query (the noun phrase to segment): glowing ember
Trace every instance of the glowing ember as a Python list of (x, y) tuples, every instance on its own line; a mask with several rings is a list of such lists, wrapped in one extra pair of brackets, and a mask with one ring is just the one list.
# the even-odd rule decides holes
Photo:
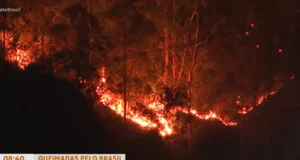
[(182, 109), (178, 107), (176, 108), (174, 108), (178, 111), (180, 111), (184, 113), (189, 114), (189, 113), (197, 118), (199, 119), (206, 120), (211, 120), (215, 119), (218, 120), (224, 124), (224, 125), (229, 126), (233, 126), (237, 124), (236, 122), (230, 122), (226, 121), (216, 114), (215, 112), (211, 111), (207, 114), (199, 114), (195, 109), (191, 109), (190, 112), (188, 112), (188, 109)]
[[(227, 126), (234, 126), (238, 124), (235, 122), (228, 121), (223, 118), (214, 111), (209, 111), (211, 112), (205, 114), (201, 114), (193, 107), (189, 109), (178, 106), (172, 108), (169, 115), (174, 117), (167, 117), (165, 104), (157, 101), (148, 101), (144, 100), (145, 108), (151, 112), (151, 116), (146, 116), (143, 112), (133, 107), (128, 105), (127, 113), (126, 114), (126, 118), (137, 124), (143, 128), (148, 129), (157, 129), (162, 137), (172, 135), (177, 131), (174, 130), (175, 122), (174, 118), (178, 112), (183, 113), (187, 115), (191, 115), (196, 118), (203, 120), (218, 120), (223, 124)], [(105, 67), (101, 67), (98, 71), (100, 76), (100, 80), (99, 84), (96, 89), (97, 94), (99, 95), (100, 99), (99, 101), (115, 113), (120, 116), (124, 116), (124, 104), (123, 97), (108, 90), (107, 89), (107, 85), (106, 72)], [(35, 60), (29, 53), (23, 50), (17, 49), (16, 51), (7, 53), (6, 59), (11, 62), (16, 62), (21, 69), (23, 69)], [(237, 113), (243, 115), (248, 113), (270, 96), (276, 94), (277, 90), (259, 96), (256, 103), (256, 106), (245, 106), (241, 100), (237, 100), (236, 104), (241, 106)], [(80, 83), (85, 84), (88, 82), (81, 77), (78, 77)], [(244, 34), (247, 36), (250, 35), (251, 30), (247, 30)], [(253, 23), (248, 25), (252, 28), (257, 26)], [(9, 38), (6, 42), (13, 41), (13, 38)], [(256, 50), (261, 46), (256, 43)], [(294, 75), (289, 78), (292, 80), (296, 77)], [(279, 54), (284, 50), (278, 49)], [(223, 19), (223, 23), (227, 20)], [(238, 98), (242, 98), (239, 95)]]
[[(138, 124), (142, 127), (147, 129), (156, 128), (158, 129), (161, 136), (167, 136), (171, 135), (175, 133), (174, 126), (175, 122), (171, 120), (173, 118), (166, 118), (166, 115), (164, 113), (165, 109), (165, 105), (159, 102), (153, 102), (148, 104), (144, 107), (154, 112), (154, 118), (149, 118), (143, 115), (141, 111), (134, 110), (132, 107), (128, 107), (127, 117), (126, 118)], [(104, 76), (100, 80), (100, 85), (98, 86), (96, 91), (100, 97), (100, 102), (112, 110), (117, 114), (121, 116), (124, 116), (123, 100), (121, 96), (113, 93), (107, 90), (103, 87), (106, 81), (102, 79)], [(174, 113), (174, 117), (177, 112), (181, 112), (186, 114), (190, 114), (199, 119), (205, 120), (209, 120), (213, 119), (218, 120), (227, 126), (233, 126), (238, 124), (234, 122), (230, 122), (226, 121), (219, 116), (214, 112), (211, 111), (207, 114), (201, 114), (196, 111), (198, 110), (191, 108), (189, 112), (188, 109), (180, 107), (174, 107), (169, 113)]]
[(271, 91), (271, 92), (260, 96), (257, 101), (256, 105), (260, 105), (264, 100), (268, 98), (268, 96), (273, 95), (274, 95), (278, 92), (276, 91)]
[[(130, 107), (128, 109), (127, 118), (138, 124), (144, 128), (154, 128), (158, 129), (161, 136), (167, 136), (171, 135), (175, 133), (174, 126), (175, 122), (172, 117), (166, 118), (165, 111), (165, 105), (157, 101), (149, 103), (151, 102), (146, 103), (145, 108), (149, 109), (149, 110), (153, 111), (154, 118), (148, 118), (140, 111), (135, 110)], [(106, 90), (104, 86), (106, 85), (105, 74), (103, 70), (100, 81), (100, 85), (97, 88), (97, 92), (100, 97), (100, 102), (102, 103), (112, 110), (117, 114), (124, 117), (123, 103), (122, 96), (114, 94), (108, 90)], [(170, 112), (175, 116), (177, 112), (179, 112), (190, 115), (194, 116), (196, 118), (204, 120), (217, 120), (227, 126), (234, 126), (238, 123), (225, 120), (216, 113), (212, 111), (206, 114), (200, 114), (196, 109), (192, 108), (189, 109), (178, 106), (171, 108)], [(260, 105), (268, 96), (273, 95), (277, 93), (278, 89), (270, 92), (266, 94), (259, 96), (257, 100), (256, 105)], [(246, 114), (255, 108), (251, 106), (246, 106), (241, 108), (238, 112), (238, 114)], [(238, 100), (237, 99), (236, 104), (241, 105), (242, 101)], [(291, 79), (295, 78), (292, 75)], [(238, 96), (239, 99), (242, 97)]]
[(86, 80), (81, 77), (79, 77), (79, 82), (82, 84), (86, 84), (88, 82)]
[(293, 75), (289, 78), (292, 80), (294, 80), (295, 76)]
[[(142, 115), (143, 114), (137, 111), (134, 111), (130, 108), (128, 109), (127, 118), (140, 125), (141, 127), (146, 128), (158, 128), (161, 135), (164, 136), (172, 135), (174, 132), (174, 122), (166, 118), (163, 112), (158, 112), (164, 110), (164, 105), (160, 103), (156, 102), (155, 102), (148, 104), (146, 107), (155, 111), (155, 117), (158, 121), (158, 123), (153, 120), (151, 120)], [(104, 94), (101, 97), (100, 101), (112, 110), (119, 115), (124, 116), (123, 103), (122, 97), (115, 95), (111, 93), (108, 92)], [(201, 115), (195, 109), (191, 109), (189, 113), (187, 109), (184, 109), (180, 107), (176, 107), (170, 111), (173, 112), (182, 112), (186, 114), (190, 114), (196, 117), (197, 118), (205, 120), (215, 119), (220, 121), (221, 122), (225, 125), (230, 126), (236, 125), (238, 123), (232, 122), (228, 122), (224, 120), (219, 116), (218, 117), (215, 113), (211, 111), (210, 113)]]
[(149, 108), (157, 111), (161, 111), (165, 109), (163, 108), (165, 108), (163, 104), (156, 102), (151, 103), (149, 104)]
[(30, 63), (34, 62), (34, 59), (32, 57), (31, 58), (27, 52), (19, 49), (18, 48), (16, 52), (12, 52), (7, 54), (6, 59), (11, 62), (17, 62), (18, 66), (22, 69), (26, 69), (24, 68), (30, 64)]
[(100, 72), (101, 78), (101, 83), (106, 83), (105, 72), (105, 67), (102, 67), (101, 70), (101, 74)]
[[(188, 109), (179, 106), (175, 107), (170, 110), (171, 115), (167, 116), (174, 116), (166, 118), (165, 109), (165, 104), (161, 103), (157, 101), (151, 102), (147, 101), (144, 109), (149, 109), (153, 114), (153, 116), (145, 116), (142, 111), (137, 110), (132, 107), (128, 107), (126, 115), (126, 118), (137, 124), (143, 128), (148, 129), (152, 129), (156, 128), (161, 136), (167, 136), (175, 134), (174, 126), (176, 122), (174, 121), (177, 111), (185, 114), (194, 116), (196, 118), (203, 120), (217, 120), (227, 126), (234, 126), (238, 124), (235, 122), (227, 121), (217, 114), (216, 112), (212, 111), (206, 114), (200, 114), (197, 110), (193, 108)], [(101, 75), (100, 81), (98, 86), (96, 89), (97, 94), (100, 96), (100, 102), (117, 114), (121, 116), (124, 116), (123, 100), (122, 96), (113, 93), (106, 89), (106, 85), (105, 67), (102, 67), (99, 71), (99, 75)], [(29, 56), (27, 52), (18, 49), (15, 53), (8, 53), (6, 59), (12, 62), (17, 62), (20, 68), (23, 69), (29, 64), (35, 60)], [(261, 104), (268, 96), (276, 94), (278, 90), (260, 96), (257, 101), (257, 105)], [(248, 109), (244, 107), (237, 112), (240, 114), (246, 114), (254, 109), (251, 105)], [(80, 83), (87, 83), (87, 81), (80, 77), (78, 77)], [(236, 101), (238, 105), (242, 104), (240, 100)], [(289, 78), (294, 80), (294, 75)], [(250, 34), (247, 31), (246, 34)]]
[(249, 109), (247, 109), (244, 107), (240, 110), (237, 112), (240, 114), (246, 114), (252, 110), (253, 110), (253, 109), (252, 105)]
[[(124, 115), (123, 102), (122, 98), (112, 93), (107, 92), (101, 96), (101, 102), (106, 105), (116, 113), (122, 116)], [(133, 110), (129, 109), (127, 114), (127, 118), (128, 118), (144, 127), (151, 127), (149, 128), (157, 127), (157, 125), (156, 124), (152, 122), (148, 119), (144, 117), (141, 117), (137, 112), (136, 114)]]
[[(106, 93), (108, 94), (103, 94), (101, 98), (101, 102), (106, 105), (112, 110), (119, 115), (124, 116), (123, 103), (123, 102), (120, 97), (118, 97), (112, 93), (110, 94)], [(142, 127), (146, 127), (151, 128), (157, 127), (157, 124), (156, 124), (152, 122), (148, 118), (144, 117), (142, 117), (138, 114), (135, 114), (135, 112), (131, 110), (129, 110), (127, 114), (127, 118), (130, 119), (135, 122), (142, 126)]]
[[(147, 102), (144, 108), (151, 111), (154, 116), (145, 116), (142, 111), (139, 111), (133, 107), (128, 107), (126, 115), (126, 118), (137, 124), (143, 128), (148, 129), (152, 129), (156, 128), (161, 136), (167, 136), (175, 134), (174, 126), (176, 122), (174, 121), (177, 112), (179, 112), (190, 115), (202, 120), (217, 120), (227, 126), (234, 126), (238, 123), (225, 120), (216, 113), (212, 111), (206, 114), (200, 114), (196, 109), (192, 108), (189, 109), (178, 106), (171, 109), (170, 112), (173, 117), (166, 117), (165, 110), (165, 105), (157, 101), (153, 102)], [(123, 100), (121, 96), (113, 93), (106, 89), (106, 85), (105, 67), (103, 67), (98, 71), (101, 76), (99, 84), (96, 90), (97, 93), (100, 97), (100, 102), (102, 103), (114, 112), (120, 116), (124, 116)], [(23, 69), (29, 64), (35, 61), (29, 56), (27, 52), (18, 49), (15, 53), (8, 53), (6, 59), (12, 62), (17, 62), (20, 68)], [(273, 91), (259, 97), (257, 101), (257, 105), (261, 104), (269, 95), (274, 95), (278, 91)], [(253, 109), (252, 105), (249, 109), (243, 108), (237, 112), (240, 114), (246, 114)], [(80, 83), (87, 83), (87, 81), (80, 77), (78, 77)], [(236, 103), (240, 105), (242, 103), (238, 100)], [(293, 75), (290, 79), (294, 79)]]

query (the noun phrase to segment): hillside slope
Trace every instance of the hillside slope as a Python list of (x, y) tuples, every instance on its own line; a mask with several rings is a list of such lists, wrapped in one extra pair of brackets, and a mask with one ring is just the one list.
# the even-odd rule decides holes
[[(19, 70), (12, 65), (1, 59), (0, 66), (0, 77), (1, 115), (1, 125), (5, 127), (6, 132), (1, 137), (6, 138), (5, 147), (1, 152), (23, 152), (46, 153), (120, 153), (127, 153), (130, 159), (156, 159), (160, 158), (164, 159), (168, 155), (160, 137), (155, 132), (145, 133), (139, 131), (130, 125), (125, 125), (121, 120), (111, 121), (106, 120), (93, 111), (93, 105), (90, 104), (77, 88), (65, 81), (56, 78), (49, 74), (41, 74), (37, 72), (39, 65), (24, 71)], [(147, 158), (143, 156), (147, 154)]]
[(300, 159), (300, 153), (298, 152), (300, 149), (299, 142), (300, 144), (300, 129), (299, 125), (300, 119), (300, 98), (299, 94), (300, 84), (299, 78), (296, 78), (288, 83), (285, 88), (281, 89), (276, 95), (270, 97), (261, 105), (252, 112), (245, 116), (244, 127), (244, 136), (245, 144), (243, 145), (245, 148), (245, 156), (249, 159), (271, 159), (276, 160), (289, 159), (293, 160)]
[(201, 124), (201, 126), (194, 136), (193, 143), (193, 151), (188, 151), (187, 144), (174, 149), (173, 146), (168, 146), (155, 131), (146, 131), (142, 130), (128, 122), (125, 124), (120, 117), (116, 116), (104, 106), (98, 105), (91, 105), (78, 89), (66, 81), (53, 77), (51, 73), (45, 74), (40, 74), (39, 70), (43, 69), (43, 66), (33, 66), (29, 69), (23, 71), (1, 59), (0, 66), (0, 93), (1, 101), (0, 105), (1, 113), (1, 124), (5, 131), (1, 135), (4, 140), (5, 148), (0, 151), (5, 152), (64, 153), (126, 153), (129, 159), (193, 159), (217, 160), (225, 159), (239, 159), (240, 155), (239, 150), (243, 151), (242, 155), (245, 159), (270, 159), (274, 160), (291, 159), (299, 159), (299, 146), (300, 138), (299, 119), (300, 103), (298, 93), (300, 83), (296, 79), (290, 83), (276, 95), (268, 99), (258, 108), (257, 108), (244, 117), (244, 139), (240, 149), (239, 134), (239, 127), (232, 128), (223, 126), (219, 122), (203, 121), (196, 122)]

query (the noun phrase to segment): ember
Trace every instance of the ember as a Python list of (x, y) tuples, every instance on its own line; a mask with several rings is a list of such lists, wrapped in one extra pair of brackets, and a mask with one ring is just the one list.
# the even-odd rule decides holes
[(7, 54), (6, 59), (11, 62), (16, 62), (21, 69), (26, 69), (24, 68), (30, 64), (30, 63), (34, 62), (34, 59), (32, 57), (31, 58), (27, 52), (19, 49), (18, 48), (16, 52), (11, 52)]
[(294, 75), (289, 78), (292, 80), (296, 77)]
[(252, 110), (253, 110), (253, 109), (252, 105), (249, 109), (244, 108), (244, 107), (240, 110), (237, 112), (240, 114), (246, 114)]
[[(135, 110), (130, 107), (127, 109), (127, 113), (126, 118), (129, 119), (143, 128), (147, 129), (151, 129), (155, 128), (159, 130), (160, 135), (164, 137), (172, 135), (176, 133), (174, 129), (175, 122), (173, 119), (175, 118), (166, 118), (166, 115), (162, 113), (165, 109), (165, 105), (159, 102), (156, 101), (152, 102), (148, 102), (145, 106), (154, 113), (154, 119), (145, 116), (139, 111)], [(111, 92), (104, 87), (102, 87), (106, 85), (105, 71), (105, 67), (103, 67), (98, 71), (101, 76), (99, 85), (96, 90), (97, 93), (100, 97), (100, 102), (105, 105), (113, 111), (120, 116), (124, 116), (123, 99), (121, 95), (118, 95)], [(233, 126), (237, 125), (237, 122), (228, 121), (219, 116), (216, 112), (212, 111), (208, 113), (204, 114), (200, 114), (196, 109), (192, 108), (190, 110), (177, 106), (170, 110), (174, 117), (176, 113), (179, 112), (186, 114), (190, 114), (196, 118), (203, 120), (218, 120), (223, 124), (227, 126)], [(29, 56), (25, 51), (19, 49), (14, 53), (7, 54), (7, 60), (13, 62), (17, 62), (19, 67), (23, 69), (30, 63), (34, 62), (34, 59)], [(272, 91), (272, 92), (260, 96), (257, 101), (257, 105), (260, 105), (268, 96), (276, 94), (277, 91)], [(247, 109), (244, 107), (237, 112), (240, 114), (246, 114), (252, 110), (254, 110), (252, 106)], [(79, 78), (80, 83), (86, 83), (86, 81), (80, 77)], [(238, 100), (236, 102), (239, 106), (242, 103)], [(294, 75), (289, 78), (294, 80)]]
[[(155, 115), (155, 119), (159, 120), (157, 122), (149, 118), (146, 118), (141, 112), (133, 110), (133, 109), (129, 107), (127, 114), (127, 118), (138, 124), (142, 127), (147, 129), (156, 128), (158, 129), (161, 136), (167, 136), (171, 135), (175, 133), (174, 129), (174, 125), (175, 123), (171, 118), (167, 119), (163, 113), (162, 111), (165, 110), (165, 105), (159, 102), (151, 102), (153, 103), (148, 103), (146, 106), (147, 108), (154, 111)], [(122, 96), (116, 95), (109, 91), (105, 91), (99, 86), (103, 86), (106, 81), (101, 78), (100, 80), (100, 84), (96, 91), (101, 98), (100, 97), (100, 102), (107, 106), (117, 114), (121, 116), (124, 116), (124, 112), (123, 101)], [(232, 126), (237, 125), (237, 123), (228, 121), (225, 120), (212, 111), (206, 114), (202, 114), (198, 113), (196, 109), (192, 108), (190, 110), (178, 106), (172, 109), (171, 110), (172, 113), (181, 112), (186, 114), (190, 114), (195, 117), (199, 119), (206, 120), (214, 120), (212, 119), (218, 120), (222, 123), (227, 126)]]
[(268, 96), (273, 95), (277, 93), (277, 91), (271, 91), (271, 92), (260, 96), (257, 101), (256, 104), (256, 105), (260, 105), (264, 100), (268, 98)]
[[(157, 122), (152, 119), (147, 118), (140, 112), (134, 111), (129, 107), (127, 115), (127, 118), (138, 124), (142, 127), (147, 129), (152, 128), (158, 128), (160, 135), (164, 137), (172, 135), (175, 133), (174, 126), (176, 122), (172, 120), (172, 118), (167, 119), (163, 112), (165, 109), (165, 105), (159, 102), (152, 102), (145, 105), (148, 109), (153, 110), (155, 114), (155, 118), (159, 121)], [(101, 86), (105, 85), (106, 81), (104, 77), (106, 76), (102, 74), (102, 78), (100, 80), (100, 84), (98, 88), (97, 87), (97, 92), (100, 97), (100, 102), (104, 104), (119, 115), (124, 117), (123, 102), (122, 96), (114, 94), (106, 90), (101, 89), (100, 85)], [(200, 114), (196, 109), (192, 108), (189, 110), (182, 107), (178, 106), (171, 109), (170, 113), (175, 113), (180, 112), (185, 114), (189, 114), (199, 119), (206, 120), (216, 120), (220, 121), (223, 125), (228, 126), (233, 126), (237, 125), (237, 122), (228, 121), (219, 116), (216, 112), (212, 111), (206, 114)], [(262, 95), (257, 99), (256, 106), (260, 105), (264, 100), (268, 98), (268, 96), (274, 95), (277, 93), (277, 89), (270, 92)], [(248, 107), (242, 107), (238, 112), (238, 114), (246, 114), (254, 109), (253, 105)], [(236, 100), (236, 105), (242, 105), (240, 100)], [(242, 97), (238, 96), (239, 99)], [(104, 74), (104, 72), (101, 73)]]
[[(187, 115), (191, 115), (197, 119), (206, 120), (218, 120), (223, 124), (227, 126), (233, 126), (237, 125), (237, 122), (230, 121), (226, 120), (214, 111), (209, 111), (208, 113), (202, 114), (200, 113), (193, 107), (189, 110), (180, 106), (173, 107), (170, 111), (171, 115), (166, 116), (165, 112), (166, 108), (165, 104), (158, 101), (145, 100), (144, 104), (146, 109), (150, 110), (155, 116), (151, 117), (143, 115), (143, 112), (133, 108), (132, 106), (129, 106), (126, 112), (126, 118), (129, 119), (143, 128), (147, 129), (151, 129), (156, 128), (163, 137), (175, 134), (176, 132), (174, 129), (176, 124), (175, 119), (176, 113), (183, 113)], [(106, 68), (102, 66), (98, 71), (98, 73), (100, 76), (100, 81), (96, 91), (100, 98), (100, 102), (106, 106), (118, 115), (120, 116), (124, 116), (124, 104), (123, 97), (110, 91), (107, 89)], [(14, 52), (10, 52), (6, 54), (6, 59), (11, 62), (16, 62), (21, 69), (23, 69), (35, 60), (28, 52), (20, 49), (18, 49)], [(236, 104), (242, 107), (237, 111), (237, 114), (246, 114), (253, 110), (255, 106), (245, 106), (241, 100), (237, 100)], [(268, 96), (276, 94), (277, 90), (262, 95), (257, 98), (256, 106), (260, 105)], [(88, 82), (81, 77), (78, 77), (79, 83), (84, 84)], [(251, 28), (255, 27), (255, 23), (251, 23), (250, 26)], [(250, 34), (247, 30), (244, 35), (248, 35)], [(256, 43), (256, 47), (257, 49), (261, 46)], [(283, 49), (279, 49), (278, 52), (281, 53)], [(289, 78), (294, 80), (294, 75)]]

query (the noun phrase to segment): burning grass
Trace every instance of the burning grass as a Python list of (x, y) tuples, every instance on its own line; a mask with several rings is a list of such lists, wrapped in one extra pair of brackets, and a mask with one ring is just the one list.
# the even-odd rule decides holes
[[(158, 101), (150, 101), (146, 99), (144, 104), (138, 104), (135, 106), (128, 106), (126, 118), (133, 122), (137, 124), (141, 127), (147, 129), (157, 129), (162, 137), (173, 135), (176, 133), (175, 126), (177, 122), (175, 117), (177, 113), (181, 113), (192, 116), (198, 119), (205, 120), (216, 120), (220, 121), (223, 125), (228, 126), (236, 126), (237, 122), (227, 120), (223, 118), (214, 111), (210, 111), (207, 113), (201, 114), (193, 107), (189, 109), (179, 106), (171, 107), (170, 111), (166, 112), (166, 105)], [(119, 116), (124, 116), (124, 104), (122, 96), (109, 91), (106, 88), (105, 68), (103, 67), (101, 70), (101, 78), (99, 84), (100, 85), (96, 88), (96, 92), (100, 98), (100, 102), (106, 106)], [(16, 62), (21, 69), (24, 69), (26, 66), (35, 61), (27, 52), (19, 49), (14, 53), (7, 54), (6, 59), (11, 62)], [(265, 93), (258, 97), (256, 104), (256, 106), (260, 105), (267, 97), (276, 94), (279, 88), (276, 90), (274, 90), (269, 93)], [(245, 106), (238, 111), (239, 114), (246, 114), (255, 108), (252, 106), (245, 107)], [(240, 105), (240, 101), (237, 101), (237, 105)], [(296, 77), (292, 76), (290, 79), (294, 79)], [(80, 79), (81, 82), (85, 80)]]

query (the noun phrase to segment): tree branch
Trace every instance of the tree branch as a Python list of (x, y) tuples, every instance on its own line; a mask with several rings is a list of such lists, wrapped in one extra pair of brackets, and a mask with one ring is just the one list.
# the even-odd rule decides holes
[(197, 47), (200, 45), (204, 44), (211, 38), (215, 31), (217, 27), (215, 27), (207, 38), (203, 41), (196, 44), (196, 48)]
[(194, 9), (193, 13), (191, 17), (190, 22), (191, 23), (196, 13), (198, 6), (197, 4), (196, 7)]
[(158, 31), (161, 35), (164, 35), (163, 31), (156, 26), (155, 26)]
[(57, 21), (56, 20), (59, 16), (63, 17), (63, 18), (68, 20), (68, 18), (64, 16), (59, 13), (55, 14), (55, 15), (52, 20), (52, 24), (53, 24)]

